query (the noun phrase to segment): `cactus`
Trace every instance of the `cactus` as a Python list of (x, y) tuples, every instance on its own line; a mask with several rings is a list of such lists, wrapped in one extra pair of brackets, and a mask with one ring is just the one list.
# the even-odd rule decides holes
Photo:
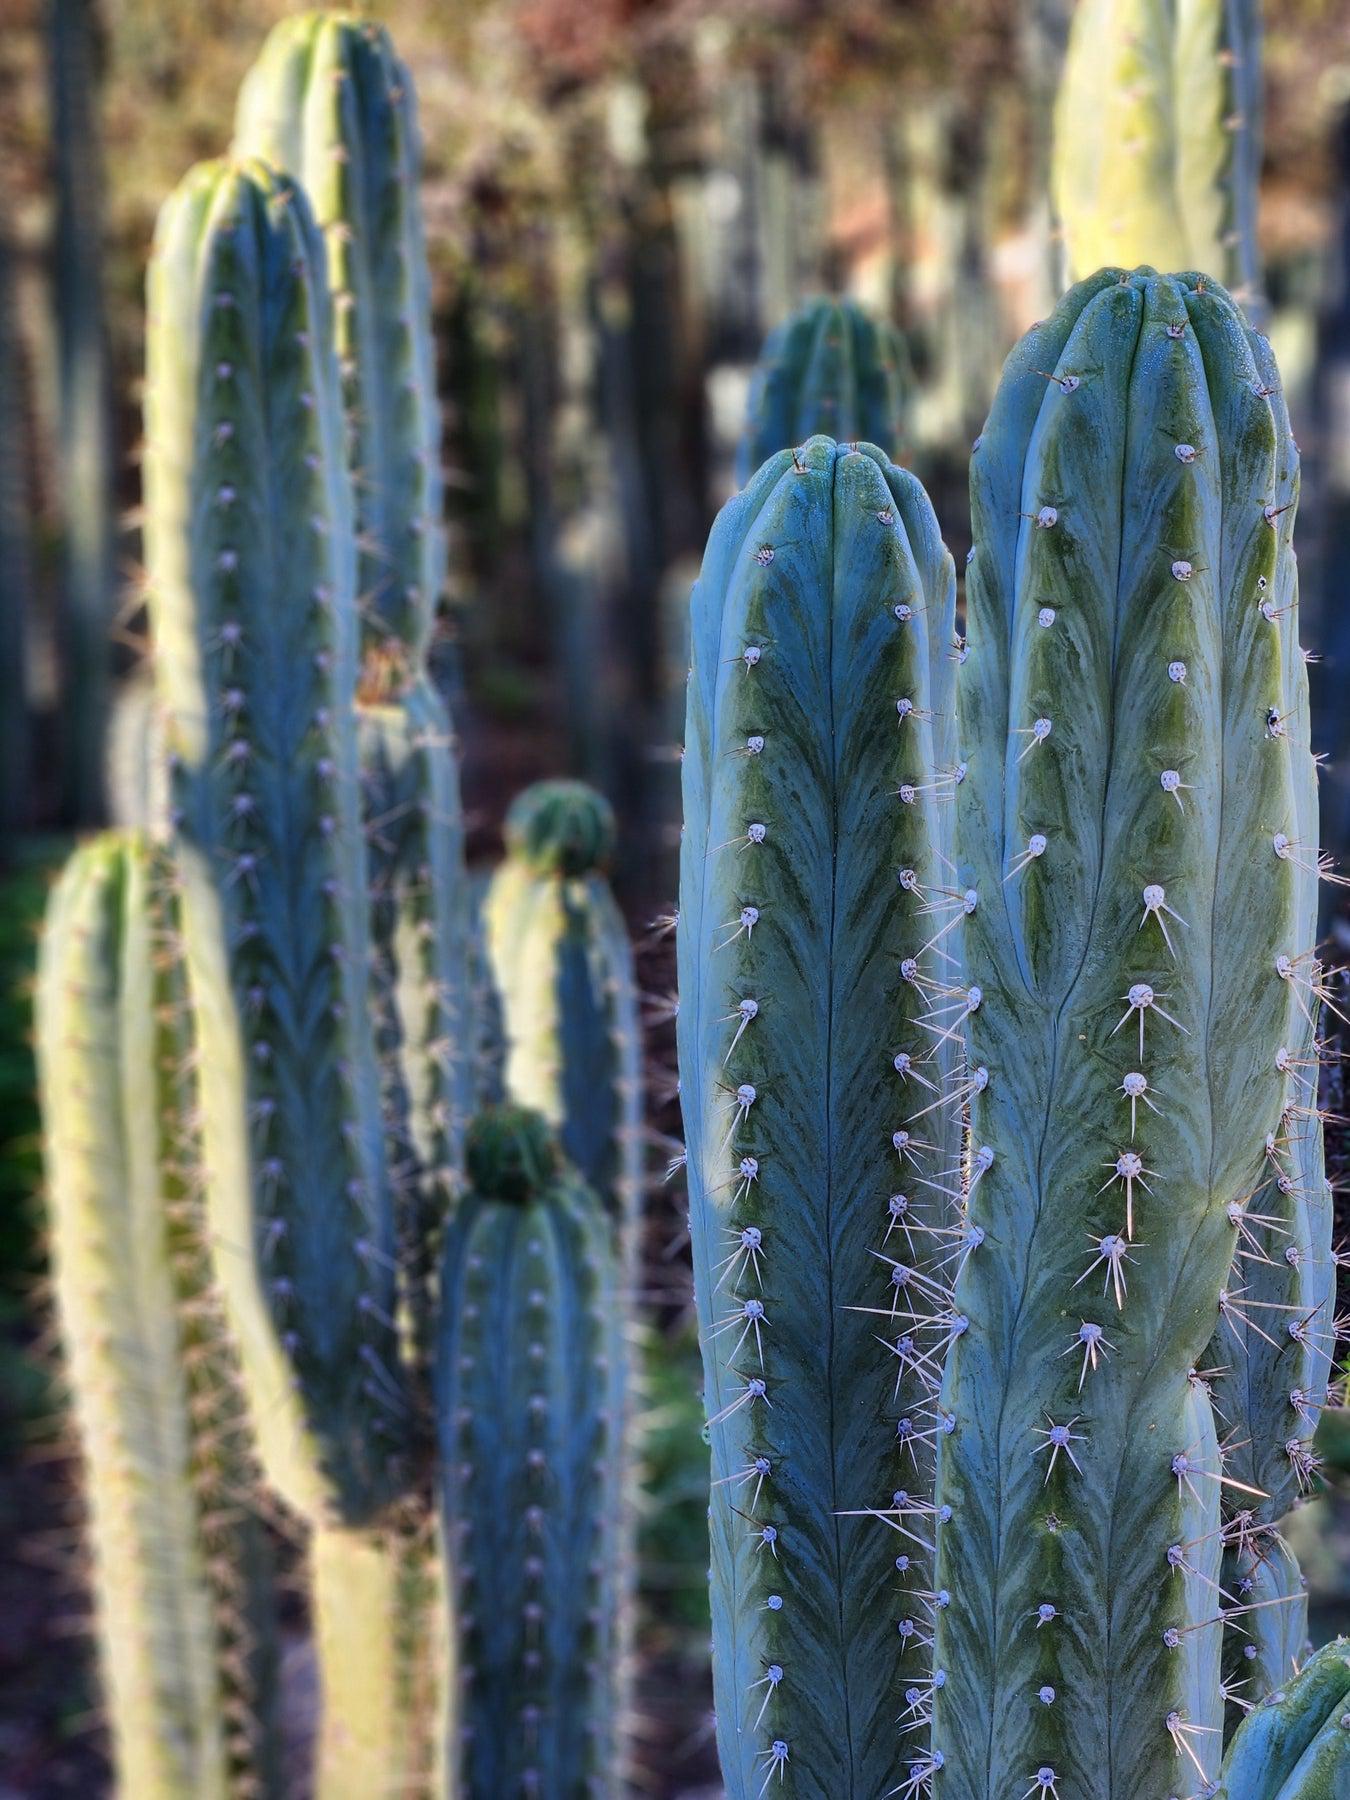
[[(467, 972), (467, 925), (459, 787), (451, 720), (429, 674), (428, 654), (445, 583), (440, 421), (419, 188), (421, 155), (414, 86), (383, 28), (370, 21), (309, 12), (278, 23), (240, 91), (236, 146), (281, 167), (305, 188), (326, 245), (355, 509), (363, 648), (359, 737), (369, 852), (390, 1164), (400, 1178), (400, 1230), (405, 1246), (424, 1245), (460, 1182), (463, 1130), (471, 1105)], [(414, 1315), (425, 1317), (427, 1301), (416, 1255), (404, 1259)]]
[(493, 876), (483, 904), (485, 946), (504, 1022), (506, 1090), (515, 1102), (541, 1112), (559, 1136), (564, 1154), (603, 1200), (619, 1229), (626, 1280), (635, 1276), (644, 1174), (641, 1059), (642, 1051), (632, 956), (623, 921), (603, 874), (615, 851), (613, 811), (600, 795), (582, 783), (558, 780), (537, 783), (515, 798), (506, 819), (507, 858)]
[(451, 1728), (457, 1741), (461, 1788), (466, 1795), (524, 1793), (560, 1800), (582, 1793), (614, 1797), (622, 1791), (614, 1646), (620, 1629), (614, 1531), (620, 1515), (621, 1461), (617, 1453), (625, 1407), (625, 1352), (610, 1229), (600, 1200), (562, 1164), (542, 1116), (509, 1105), (477, 1116), (468, 1141), (469, 1190), (448, 1229), (441, 1285), (443, 1304), (438, 1362), (441, 1488), (459, 1637), (461, 1692)]
[(1350, 1777), (1350, 1644), (1342, 1637), (1320, 1649), (1284, 1687), (1253, 1709), (1229, 1750), (1215, 1800), (1342, 1800)]
[(1260, 163), (1260, 0), (1084, 0), (1074, 15), (1056, 112), (1051, 186), (1067, 243), (1070, 280), (1086, 276), (1103, 264), (1212, 269), (1250, 306), (1259, 299), (1256, 205)]
[(894, 457), (904, 446), (911, 385), (908, 354), (902, 335), (847, 298), (813, 300), (768, 335), (752, 383), (747, 426), (737, 450), (736, 479), (741, 487), (767, 458), (820, 432), (842, 441), (864, 441), (878, 444)]
[(1265, 1229), (1249, 1210), (1297, 1083), (1280, 1052), (1300, 1040), (1320, 989), (1300, 863), (1318, 860), (1304, 801), (1311, 770), (1295, 635), (1290, 511), (1297, 457), (1261, 348), (1226, 293), (1202, 277), (1106, 270), (1080, 285), (1014, 351), (971, 465), (974, 547), (967, 587), (970, 648), (958, 681), (961, 752), (969, 767), (957, 798), (958, 881), (981, 896), (966, 924), (965, 1054), (991, 1073), (971, 1099), (973, 1159), (965, 1229), (981, 1234), (955, 1285), (956, 1333), (944, 1373), (936, 1500), (939, 1511), (931, 1746), (917, 1759), (918, 1778), (964, 1796), (1061, 1791), (1084, 1797), (1192, 1791), (1217, 1774), (1224, 1712), (1218, 1658), (1223, 1623), (1240, 1616), (1217, 1589), (1221, 1506), (1236, 1451), (1220, 1450), (1204, 1357), (1216, 1326), (1253, 1317), (1231, 1265), (1243, 1234)]
[(955, 773), (949, 766), (954, 576), (922, 487), (872, 446), (844, 447), (821, 437), (772, 457), (718, 517), (693, 597), (678, 943), (681, 1000), (678, 1030), (694, 1267), (712, 1455), (712, 1607), (719, 1750), (729, 1800), (744, 1800), (786, 1779), (794, 1794), (832, 1800), (888, 1793), (914, 1717), (920, 1628), (896, 1625), (931, 1608), (930, 1530), (903, 1517), (908, 1501), (930, 1512), (934, 1375), (945, 1336), (945, 1275), (916, 1277), (913, 1264), (927, 1245), (950, 1272), (966, 1249), (947, 1229), (948, 1193), (960, 1184), (960, 1089), (943, 1090), (961, 1008), (947, 999), (946, 949), (965, 914), (942, 852)]
[(383, 28), (371, 21), (308, 11), (276, 25), (239, 93), (235, 150), (288, 173), (305, 189), (325, 242), (352, 467), (365, 659), (387, 658), (415, 673), (422, 666), (445, 582), (440, 427), (430, 315), (430, 287), (418, 190), (421, 154), (414, 86)]
[(408, 1407), (397, 1361), (393, 1216), (370, 1013), (369, 881), (357, 779), (355, 557), (322, 246), (302, 193), (260, 163), (207, 163), (192, 172), (162, 210), (149, 277), (146, 528), (152, 618), (184, 892), (184, 929), (204, 1056), (214, 1078), (203, 1087), (203, 1124), (221, 1276), (241, 1346), (261, 1456), (272, 1484), (305, 1515), (362, 1522), (398, 1489)]
[(261, 1525), (247, 1510), (255, 1479), (234, 1358), (211, 1270), (196, 1114), (201, 1097), (172, 880), (163, 856), (136, 835), (107, 834), (77, 851), (52, 892), (41, 954), (37, 1015), (55, 1289), (85, 1462), (99, 1645), (120, 1792), (153, 1800), (237, 1800), (274, 1790), (270, 1692), (274, 1679), (269, 1557)]

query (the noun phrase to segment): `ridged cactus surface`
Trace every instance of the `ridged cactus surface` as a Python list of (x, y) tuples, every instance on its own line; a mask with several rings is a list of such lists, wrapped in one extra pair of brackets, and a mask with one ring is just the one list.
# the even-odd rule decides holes
[(414, 86), (382, 26), (370, 20), (309, 11), (284, 20), (273, 30), (240, 92), (235, 143), (241, 155), (259, 157), (294, 178), (305, 189), (326, 248), (360, 552), (358, 584), (367, 650), (415, 667), (425, 652), (445, 582), (440, 426), (430, 308), (430, 291), (419, 190), (421, 153)]
[(1255, 219), (1261, 152), (1260, 0), (1081, 0), (1073, 18), (1056, 112), (1052, 187), (1067, 246), (1070, 279), (1084, 278), (1103, 265), (1137, 264), (1211, 270), (1248, 302), (1256, 301), (1259, 278)]
[(951, 758), (954, 574), (922, 487), (877, 449), (818, 438), (772, 457), (718, 517), (693, 596), (679, 918), (679, 1053), (696, 1289), (712, 1457), (711, 1540), (714, 1686), (723, 1777), (731, 1800), (778, 1789), (819, 1800), (869, 1799), (895, 1789), (926, 1706), (923, 1645), (933, 1630), (931, 1484), (936, 1376), (948, 1337), (948, 1282), (967, 1250), (954, 1211), (961, 1184), (959, 1093), (945, 1079), (962, 1012), (946, 956), (966, 914), (942, 851), (957, 775)]
[(55, 1290), (83, 1453), (100, 1664), (119, 1792), (158, 1800), (240, 1800), (267, 1792), (276, 1776), (269, 1728), (272, 1632), (269, 1559), (260, 1524), (247, 1510), (255, 1479), (236, 1365), (212, 1277), (196, 1119), (198, 1064), (185, 994), (173, 880), (162, 856), (138, 837), (110, 833), (78, 850), (52, 892), (41, 953), (37, 1023)]
[(908, 353), (901, 333), (850, 299), (822, 299), (810, 302), (768, 335), (752, 382), (747, 427), (737, 451), (736, 479), (742, 486), (767, 458), (821, 433), (839, 440), (873, 442), (895, 457), (904, 445), (911, 384)]
[(1078, 286), (1013, 352), (972, 463), (974, 551), (967, 581), (969, 651), (959, 677), (958, 881), (980, 895), (965, 930), (966, 1057), (990, 1072), (970, 1103), (974, 1169), (967, 1220), (981, 1238), (955, 1283), (956, 1333), (944, 1375), (938, 1472), (939, 1536), (932, 1747), (918, 1767), (935, 1791), (968, 1800), (1031, 1791), (1092, 1800), (1193, 1793), (1217, 1774), (1222, 1742), (1220, 1636), (1235, 1614), (1217, 1587), (1222, 1494), (1241, 1504), (1210, 1401), (1207, 1346), (1222, 1320), (1255, 1318), (1232, 1260), (1244, 1233), (1266, 1234), (1253, 1209), (1293, 1092), (1284, 1051), (1301, 1040), (1319, 988), (1302, 874), (1281, 840), (1316, 863), (1303, 806), (1311, 771), (1293, 621), (1287, 511), (1297, 456), (1259, 344), (1226, 294), (1202, 277), (1104, 271)]
[(309, 1515), (367, 1516), (388, 1494), (406, 1410), (396, 1359), (393, 1219), (372, 1035), (368, 871), (357, 781), (355, 556), (322, 244), (302, 194), (260, 163), (207, 163), (193, 171), (162, 209), (150, 271), (145, 528), (153, 630), (185, 884), (183, 925), (211, 1080), (202, 1095), (222, 1274), (245, 1358), (261, 1452), (276, 1487)]
[(506, 1052), (505, 1081), (512, 1100), (541, 1112), (558, 1134), (564, 1153), (605, 1202), (622, 1236), (625, 1264), (633, 1262), (643, 1185), (642, 1049), (631, 947), (605, 874), (616, 844), (613, 812), (601, 795), (580, 782), (557, 780), (538, 783), (515, 798), (505, 822), (507, 856), (491, 880), (484, 902), (485, 942), (502, 1013)]
[(1291, 1680), (1251, 1711), (1228, 1752), (1221, 1781), (1215, 1790), (1216, 1800), (1343, 1800), (1350, 1791), (1350, 1644), (1343, 1637), (1319, 1650)]
[(507, 1106), (479, 1115), (469, 1133), (469, 1190), (449, 1227), (442, 1274), (443, 1306), (438, 1366), (442, 1496), (458, 1634), (458, 1696), (450, 1718), (461, 1791), (469, 1796), (526, 1793), (547, 1800), (622, 1793), (617, 1696), (620, 1583), (616, 1536), (620, 1525), (626, 1358), (611, 1228), (600, 1200), (562, 1162), (542, 1116)]

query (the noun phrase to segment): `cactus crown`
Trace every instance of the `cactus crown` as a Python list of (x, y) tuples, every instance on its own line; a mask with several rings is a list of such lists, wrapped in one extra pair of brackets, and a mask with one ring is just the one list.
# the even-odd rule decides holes
[(466, 1152), (469, 1178), (474, 1190), (489, 1199), (527, 1204), (546, 1188), (558, 1173), (560, 1158), (547, 1122), (539, 1113), (525, 1107), (507, 1104), (487, 1109), (474, 1119), (467, 1136)]
[(517, 795), (508, 812), (504, 828), (508, 850), (538, 875), (553, 873), (575, 879), (608, 866), (614, 853), (616, 832), (613, 810), (607, 800), (587, 784), (570, 780), (551, 780), (538, 782)]

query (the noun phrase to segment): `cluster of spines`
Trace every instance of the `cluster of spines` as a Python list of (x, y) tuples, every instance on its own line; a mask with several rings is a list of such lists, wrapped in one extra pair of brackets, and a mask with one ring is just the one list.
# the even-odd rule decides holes
[[(1218, 1641), (1248, 1610), (1220, 1586), (1221, 1494), (1237, 1489), (1231, 1449), (1218, 1443), (1196, 1298), (1210, 1286), (1229, 1314), (1244, 1312), (1230, 1288), (1231, 1206), (1246, 1207), (1285, 1104), (1275, 1056), (1290, 1033), (1283, 951), (1300, 915), (1294, 872), (1271, 846), (1276, 829), (1300, 836), (1296, 792), (1311, 758), (1288, 708), (1291, 649), (1262, 603), (1288, 586), (1279, 484), (1290, 455), (1239, 314), (1204, 278), (1101, 275), (1080, 286), (1015, 352), (971, 468), (976, 541), (968, 588), (971, 649), (960, 679), (962, 752), (970, 767), (958, 801), (960, 879), (1002, 887), (1002, 904), (971, 919), (968, 972), (984, 1002), (966, 1021), (967, 1057), (991, 1073), (970, 1099), (973, 1145), (992, 1144), (985, 1189), (968, 1194), (969, 1221), (986, 1235), (956, 1289), (966, 1327), (950, 1354), (942, 1394), (954, 1426), (939, 1448), (939, 1575), (953, 1590), (936, 1637), (945, 1679), (930, 1753), (912, 1770), (907, 1793), (940, 1786), (943, 1768), (972, 1791), (1101, 1792), (1149, 1778), (1205, 1789), (1223, 1743)], [(1249, 1051), (1235, 1067), (1224, 1040), (1240, 1028)], [(1299, 950), (1306, 1001), (1318, 983)]]
[[(397, 1366), (392, 1220), (371, 1029), (367, 867), (356, 772), (354, 554), (322, 250), (305, 199), (287, 179), (256, 163), (201, 165), (164, 206), (150, 269), (145, 526), (158, 682), (165, 709), (177, 844), (208, 869), (211, 906), (197, 907), (201, 884), (189, 881), (184, 907), (189, 946), (221, 909), (247, 1093), (208, 1091), (207, 1100), (250, 1145), (252, 1263), (225, 1283), (235, 1296), (262, 1293), (295, 1374), (335, 1507), (354, 1517), (368, 1511), (388, 1486), (407, 1411)], [(269, 1395), (254, 1396), (264, 1461), (280, 1490), (308, 1503), (314, 1470), (296, 1471), (293, 1445)]]
[(719, 518), (694, 595), (679, 923), (681, 1080), (698, 1306), (712, 1453), (714, 1680), (724, 1778), (738, 1800), (788, 1778), (805, 1794), (882, 1791), (906, 1745), (923, 1741), (934, 1678), (921, 1656), (945, 1599), (932, 1585), (932, 1446), (946, 1426), (934, 1389), (944, 1344), (960, 1326), (950, 1307), (952, 1273), (971, 1246), (956, 1215), (961, 1183), (960, 1091), (950, 1084), (965, 997), (951, 974), (949, 945), (968, 913), (940, 849), (959, 771), (940, 760), (950, 734), (954, 577), (922, 488), (877, 450), (817, 439), (771, 459)]
[(271, 1561), (261, 1521), (250, 1513), (258, 1485), (237, 1367), (213, 1274), (197, 1119), (199, 1069), (187, 1003), (172, 873), (163, 857), (138, 837), (109, 834), (78, 851), (53, 892), (42, 953), (38, 1025), (56, 1281), (76, 1411), (85, 1449), (103, 1663), (118, 1775), (127, 1790), (169, 1800), (186, 1793), (242, 1800), (268, 1792), (276, 1776), (269, 1693), (273, 1677)]
[(862, 441), (878, 445), (893, 459), (905, 448), (912, 380), (907, 349), (900, 331), (873, 316), (852, 299), (811, 300), (767, 337), (752, 381), (746, 429), (737, 451), (736, 476), (742, 486), (771, 455), (802, 444), (818, 432), (843, 442)]
[(358, 584), (366, 661), (389, 660), (394, 678), (415, 675), (423, 663), (445, 582), (440, 426), (428, 271), (419, 193), (421, 152), (414, 87), (382, 25), (313, 11), (285, 20), (274, 29), (240, 93), (235, 146), (289, 174), (306, 190), (326, 248), (359, 549)]
[(441, 1284), (444, 1297), (438, 1355), (441, 1485), (459, 1648), (454, 1752), (467, 1792), (614, 1796), (622, 1779), (618, 1749), (616, 1641), (626, 1355), (611, 1227), (599, 1198), (561, 1162), (542, 1116), (509, 1107), (479, 1115), (470, 1137), (468, 1191), (448, 1230)]

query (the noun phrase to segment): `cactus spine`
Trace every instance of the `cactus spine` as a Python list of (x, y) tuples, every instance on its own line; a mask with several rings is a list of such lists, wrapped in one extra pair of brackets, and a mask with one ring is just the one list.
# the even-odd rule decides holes
[(355, 578), (351, 510), (321, 244), (302, 193), (260, 163), (208, 163), (193, 171), (162, 209), (149, 280), (146, 497), (151, 602), (184, 886), (184, 927), (211, 1080), (203, 1089), (204, 1125), (224, 1283), (244, 1355), (261, 1455), (272, 1483), (308, 1517), (368, 1518), (395, 1489), (407, 1408), (396, 1359), (393, 1220), (371, 1028), (367, 866), (357, 783)]
[(1229, 1750), (1215, 1800), (1343, 1800), (1350, 1763), (1350, 1644), (1343, 1637), (1319, 1650), (1286, 1685), (1252, 1710)]
[(922, 1768), (943, 1790), (988, 1797), (1039, 1785), (1085, 1798), (1188, 1791), (1217, 1775), (1223, 1717), (1218, 1648), (1228, 1608), (1215, 1588), (1229, 1457), (1218, 1446), (1205, 1349), (1221, 1319), (1251, 1317), (1230, 1264), (1267, 1165), (1266, 1148), (1296, 1091), (1280, 1052), (1300, 1040), (1319, 987), (1304, 885), (1278, 834), (1316, 863), (1301, 808), (1310, 762), (1292, 622), (1288, 509), (1298, 456), (1241, 313), (1204, 277), (1106, 271), (1079, 285), (1012, 355), (972, 464), (974, 554), (967, 585), (970, 650), (958, 680), (960, 747), (969, 769), (958, 795), (958, 879), (981, 896), (966, 925), (967, 1057), (991, 1073), (970, 1104), (979, 1180), (968, 1193), (967, 1223), (982, 1236), (955, 1285), (960, 1326), (944, 1374), (937, 1490), (939, 1537), (932, 1747)]
[(1056, 112), (1052, 188), (1067, 243), (1070, 279), (1085, 277), (1103, 264), (1215, 270), (1249, 306), (1259, 299), (1256, 208), (1260, 161), (1260, 0), (1084, 0), (1074, 15)]
[(685, 817), (679, 922), (679, 1049), (696, 1288), (712, 1452), (712, 1600), (719, 1749), (730, 1800), (788, 1779), (794, 1793), (832, 1800), (888, 1792), (908, 1738), (897, 1727), (929, 1600), (931, 1526), (906, 1519), (906, 1505), (931, 1513), (932, 1375), (944, 1338), (944, 1277), (916, 1275), (914, 1260), (943, 1228), (960, 1165), (957, 1108), (944, 1093), (942, 1054), (955, 1036), (941, 932), (964, 914), (941, 858), (954, 772), (945, 766), (951, 707), (954, 574), (922, 487), (877, 450), (818, 439), (773, 457), (718, 517), (692, 601), (692, 660), (683, 771)]
[(874, 442), (896, 457), (904, 446), (912, 381), (907, 350), (901, 334), (850, 299), (820, 299), (810, 302), (768, 335), (753, 379), (746, 430), (737, 450), (736, 479), (742, 486), (767, 458), (820, 432), (840, 440)]
[(139, 837), (110, 834), (78, 850), (52, 892), (41, 956), (37, 1016), (56, 1293), (86, 1467), (100, 1654), (120, 1791), (154, 1800), (237, 1800), (264, 1792), (273, 1776), (268, 1726), (271, 1625), (267, 1551), (260, 1524), (245, 1511), (255, 1480), (234, 1359), (211, 1272), (196, 1118), (198, 1066), (184, 987), (175, 897), (165, 860)]
[(611, 1231), (600, 1199), (560, 1163), (544, 1119), (523, 1109), (506, 1107), (479, 1114), (468, 1138), (469, 1191), (448, 1228), (441, 1285), (443, 1299), (438, 1364), (441, 1481), (447, 1549), (453, 1573), (461, 1660), (456, 1743), (462, 1792), (474, 1795), (529, 1793), (549, 1800), (618, 1795), (615, 1623), (622, 1424), (625, 1410), (625, 1351)]

